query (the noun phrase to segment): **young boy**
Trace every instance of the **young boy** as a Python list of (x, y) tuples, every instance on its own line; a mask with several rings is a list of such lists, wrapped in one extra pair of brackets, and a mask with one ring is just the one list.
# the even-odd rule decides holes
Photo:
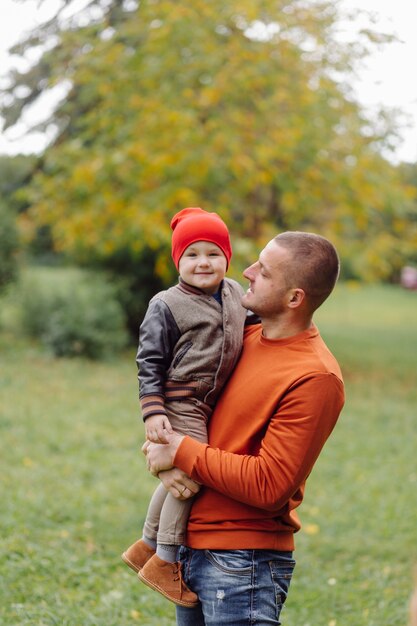
[[(200, 208), (187, 208), (176, 214), (171, 221), (172, 234), (172, 256), (180, 276), (179, 283), (153, 297), (141, 326), (137, 362), (139, 370), (140, 401), (147, 439), (157, 443), (166, 443), (164, 431), (188, 434), (203, 442), (207, 441), (207, 423), (214, 405), (240, 354), (247, 311), (241, 305), (242, 287), (236, 282), (225, 277), (232, 253), (228, 229), (218, 214), (205, 212)], [(138, 575), (143, 582), (177, 604), (188, 607), (196, 606), (198, 600), (197, 595), (185, 586), (177, 558), (177, 549), (184, 541), (191, 499), (181, 501), (168, 494), (161, 483), (152, 497), (143, 530), (143, 536), (123, 553), (122, 558)]]

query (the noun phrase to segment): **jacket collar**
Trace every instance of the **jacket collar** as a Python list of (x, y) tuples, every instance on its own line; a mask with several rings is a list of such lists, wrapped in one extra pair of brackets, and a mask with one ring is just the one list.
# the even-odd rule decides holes
[[(180, 277), (179, 276), (178, 288), (182, 291), (189, 294), (200, 295), (208, 295), (202, 290), (198, 288), (192, 286), (187, 283)], [(219, 290), (222, 291), (223, 289), (224, 281), (222, 281)]]

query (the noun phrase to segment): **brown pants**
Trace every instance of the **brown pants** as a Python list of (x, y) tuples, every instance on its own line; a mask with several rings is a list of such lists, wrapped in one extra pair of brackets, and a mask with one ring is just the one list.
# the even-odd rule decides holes
[[(160, 544), (181, 545), (185, 540), (186, 526), (192, 503), (192, 497), (184, 501), (179, 500), (166, 491), (161, 483), (156, 489), (151, 499), (148, 509), (143, 531), (144, 535), (155, 540)], [(193, 398), (166, 402), (165, 406), (171, 425), (175, 431), (192, 437), (201, 442), (207, 442), (207, 421), (212, 411), (211, 407)]]

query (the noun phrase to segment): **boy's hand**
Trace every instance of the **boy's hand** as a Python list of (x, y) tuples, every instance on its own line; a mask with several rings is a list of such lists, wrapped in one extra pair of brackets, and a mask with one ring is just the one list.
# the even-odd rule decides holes
[(178, 448), (185, 436), (178, 433), (173, 432), (173, 434), (167, 435), (168, 444), (160, 445), (146, 441), (142, 447), (142, 451), (147, 458), (147, 466), (149, 471), (156, 477), (161, 471), (172, 469), (173, 463)]
[(159, 414), (148, 417), (145, 421), (145, 428), (146, 436), (147, 440), (156, 443), (160, 443), (164, 444), (168, 443), (167, 433), (171, 434), (174, 432), (168, 419), (165, 414)]

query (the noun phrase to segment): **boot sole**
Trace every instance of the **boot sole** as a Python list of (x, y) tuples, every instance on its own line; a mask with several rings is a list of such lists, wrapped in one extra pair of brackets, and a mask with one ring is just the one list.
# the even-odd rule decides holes
[(194, 602), (189, 602), (182, 600), (175, 599), (171, 596), (163, 589), (156, 584), (150, 581), (143, 576), (139, 570), (138, 574), (138, 578), (146, 585), (152, 589), (158, 592), (173, 603), (184, 607), (193, 608), (199, 605), (198, 601)]

